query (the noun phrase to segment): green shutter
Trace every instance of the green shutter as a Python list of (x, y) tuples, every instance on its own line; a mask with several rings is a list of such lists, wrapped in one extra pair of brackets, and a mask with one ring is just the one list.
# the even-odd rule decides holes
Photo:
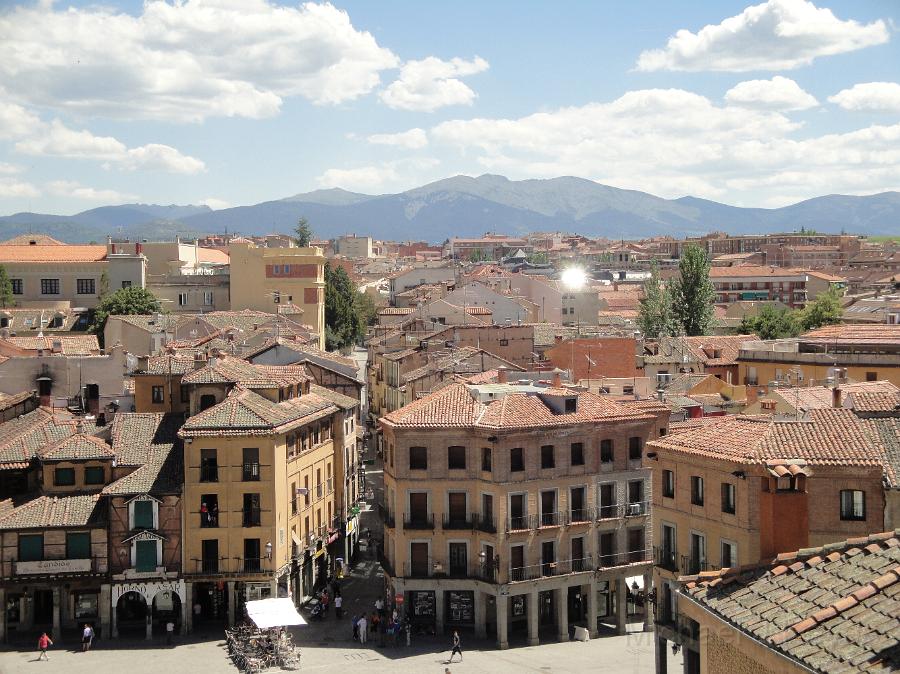
[(86, 532), (80, 532), (78, 533), (67, 533), (66, 538), (66, 555), (67, 559), (90, 559), (91, 553), (90, 533)]
[(150, 529), (154, 528), (153, 515), (153, 501), (135, 501), (133, 505), (134, 507), (134, 528), (139, 528)]
[(19, 535), (19, 561), (38, 561), (43, 560), (43, 535)]
[(84, 476), (85, 484), (95, 485), (104, 483), (104, 468), (99, 466), (94, 466), (92, 467), (85, 467), (84, 472)]
[(155, 571), (157, 567), (157, 543), (154, 539), (149, 541), (136, 541), (136, 570), (139, 572), (146, 572)]

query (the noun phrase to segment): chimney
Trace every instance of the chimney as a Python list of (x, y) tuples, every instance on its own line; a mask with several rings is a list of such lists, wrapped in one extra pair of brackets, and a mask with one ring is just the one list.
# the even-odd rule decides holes
[(554, 371), (552, 381), (552, 386), (555, 388), (561, 388), (562, 384), (561, 375), (559, 371)]
[(508, 373), (506, 368), (502, 366), (497, 368), (498, 374), (498, 383), (503, 384), (508, 383)]
[(144, 355), (137, 357), (137, 371), (147, 371), (149, 364), (149, 356)]
[(204, 353), (200, 351), (195, 353), (194, 360), (194, 369), (196, 370), (204, 367), (206, 362), (206, 358)]
[(832, 408), (838, 409), (842, 407), (842, 390), (836, 385), (832, 390)]

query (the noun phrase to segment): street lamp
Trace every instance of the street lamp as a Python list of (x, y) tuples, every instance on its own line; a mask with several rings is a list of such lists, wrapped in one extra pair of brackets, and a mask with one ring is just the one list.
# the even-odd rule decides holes
[(266, 558), (267, 560), (271, 560), (273, 547), (271, 541), (268, 541), (265, 546)]

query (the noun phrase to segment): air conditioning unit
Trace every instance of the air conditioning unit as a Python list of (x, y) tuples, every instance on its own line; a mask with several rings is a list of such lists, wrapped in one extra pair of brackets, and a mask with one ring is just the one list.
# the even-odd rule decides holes
[(628, 516), (638, 516), (642, 514), (642, 503), (632, 503), (627, 505), (626, 512)]

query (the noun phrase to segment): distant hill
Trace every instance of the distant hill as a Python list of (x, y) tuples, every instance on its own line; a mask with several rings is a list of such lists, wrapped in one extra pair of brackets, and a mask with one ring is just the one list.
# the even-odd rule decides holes
[(848, 232), (874, 235), (895, 234), (900, 230), (900, 192), (889, 192), (866, 196), (826, 195), (778, 209), (742, 208), (694, 197), (665, 199), (635, 190), (623, 190), (576, 177), (515, 181), (494, 174), (477, 177), (455, 176), (397, 194), (368, 195), (337, 189), (323, 189), (274, 201), (213, 211), (205, 206), (159, 206), (135, 204), (101, 207), (71, 216), (57, 216), (26, 213), (0, 217), (0, 226), (6, 237), (37, 230), (66, 241), (103, 240), (108, 233), (139, 238), (158, 239), (227, 231), (251, 235), (291, 231), (301, 215), (310, 221), (317, 237), (329, 238), (351, 232), (387, 239), (442, 241), (451, 236), (479, 236), (485, 232), (524, 233), (531, 231), (570, 231), (589, 236), (636, 238), (657, 235), (687, 236), (722, 230), (731, 234), (791, 231), (803, 228), (826, 232)]

